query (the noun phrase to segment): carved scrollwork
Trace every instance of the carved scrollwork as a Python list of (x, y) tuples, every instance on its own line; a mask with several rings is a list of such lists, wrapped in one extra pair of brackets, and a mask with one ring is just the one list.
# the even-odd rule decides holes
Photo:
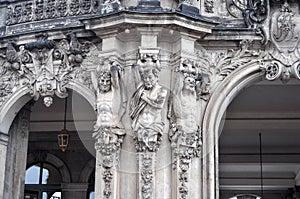
[(298, 62), (296, 63), (295, 63), (293, 67), (295, 75), (296, 75), (296, 78), (300, 79), (300, 63)]
[(269, 80), (274, 80), (278, 78), (282, 73), (282, 66), (281, 66), (276, 62), (273, 62), (269, 63), (266, 67), (266, 78)]
[(267, 1), (259, 0), (248, 0), (244, 1), (240, 0), (227, 0), (227, 9), (230, 14), (234, 17), (237, 18), (243, 17), (245, 23), (247, 27), (256, 29), (256, 33), (262, 37), (262, 38), (261, 42), (265, 45), (267, 43), (268, 39), (268, 35), (263, 25), (263, 22), (267, 19), (268, 15), (268, 8)]
[[(12, 40), (8, 43), (5, 55), (2, 55), (4, 62), (2, 70), (2, 74), (0, 81), (3, 88), (2, 91), (3, 91), (2, 95), (7, 95), (12, 93), (13, 89), (17, 89), (18, 86), (27, 86), (31, 91), (32, 97), (36, 100), (43, 96), (45, 106), (50, 106), (53, 102), (52, 96), (56, 95), (60, 97), (66, 97), (67, 93), (65, 86), (76, 77), (86, 75), (80, 65), (84, 57), (85, 57), (89, 50), (89, 46), (84, 43), (80, 44), (74, 33), (69, 41), (64, 39), (58, 42), (51, 40), (47, 38), (48, 35), (44, 33), (39, 33), (36, 41), (19, 46)], [(5, 100), (4, 96), (1, 100)]]

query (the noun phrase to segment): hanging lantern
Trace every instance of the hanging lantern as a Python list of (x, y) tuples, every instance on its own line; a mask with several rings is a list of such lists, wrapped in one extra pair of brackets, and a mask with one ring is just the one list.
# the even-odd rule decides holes
[(67, 129), (62, 129), (60, 133), (60, 134), (57, 135), (59, 148), (60, 148), (64, 153), (67, 147), (68, 147), (69, 137), (69, 133)]
[(66, 128), (66, 121), (67, 105), (67, 98), (65, 98), (65, 103), (64, 120), (64, 127), (61, 131), (57, 136), (59, 148), (64, 152), (65, 152), (68, 146), (69, 140), (69, 133), (67, 129)]

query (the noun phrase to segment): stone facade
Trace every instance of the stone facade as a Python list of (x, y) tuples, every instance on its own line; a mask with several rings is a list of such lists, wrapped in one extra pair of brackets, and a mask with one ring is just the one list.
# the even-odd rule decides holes
[[(158, 199), (163, 198), (192, 199), (219, 199), (218, 162), (218, 131), (222, 115), (233, 98), (243, 88), (252, 82), (260, 79), (288, 81), (292, 78), (300, 79), (299, 50), (299, 39), (300, 27), (296, 22), (299, 17), (299, 5), (296, 1), (258, 0), (237, 1), (233, 0), (202, 0), (198, 1), (148, 0), (125, 1), (111, 0), (82, 0), (78, 1), (52, 0), (43, 1), (30, 0), (26, 1), (0, 1), (0, 163), (0, 198), (23, 198), (24, 172), (28, 138), (28, 127), (22, 119), (23, 108), (13, 123), (16, 115), (29, 100), (43, 100), (44, 105), (51, 108), (55, 97), (66, 98), (72, 89), (86, 99), (94, 110), (96, 116), (94, 129), (90, 133), (95, 139), (96, 160), (87, 170), (95, 169), (95, 198), (115, 199), (120, 198)], [(81, 194), (80, 198), (86, 198), (87, 184), (81, 184), (68, 177), (62, 184), (64, 198), (75, 198), (74, 193)], [(11, 159), (9, 153), (18, 156), (16, 163)]]

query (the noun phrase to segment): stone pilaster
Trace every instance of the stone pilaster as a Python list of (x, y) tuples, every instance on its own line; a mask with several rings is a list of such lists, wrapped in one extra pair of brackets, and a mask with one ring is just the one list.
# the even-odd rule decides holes
[(5, 173), (6, 164), (7, 148), (9, 137), (8, 135), (0, 132), (0, 198), (4, 198), (4, 191), (5, 177), (6, 171)]
[(118, 199), (119, 197), (119, 190), (118, 179), (119, 179), (118, 175), (119, 175), (117, 170), (118, 168), (119, 151), (110, 155), (104, 155), (101, 151), (101, 145), (96, 146), (96, 161), (95, 182), (95, 198), (100, 199)]
[(25, 176), (27, 156), (28, 141), (29, 133), (29, 129), (30, 113), (29, 106), (25, 106), (18, 114), (13, 122), (11, 127), (9, 131), (9, 135), (10, 135), (7, 153), (6, 160), (6, 165), (5, 172), (6, 174), (5, 179), (5, 183), (4, 198), (14, 198), (18, 199), (20, 198), (24, 198), (24, 192)]

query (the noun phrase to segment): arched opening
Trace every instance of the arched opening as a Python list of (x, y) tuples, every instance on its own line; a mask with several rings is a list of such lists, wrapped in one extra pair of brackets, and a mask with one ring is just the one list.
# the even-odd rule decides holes
[(38, 162), (26, 169), (25, 180), (25, 191), (24, 198), (29, 199), (60, 199), (61, 197), (61, 188), (60, 183), (62, 182), (62, 178), (60, 173), (59, 173), (58, 169), (51, 164), (46, 162)]
[[(299, 181), (300, 160), (299, 157), (299, 142), (300, 136), (299, 131), (300, 127), (299, 123), (300, 109), (299, 107), (300, 95), (298, 91), (300, 88), (300, 81), (294, 80), (284, 84), (279, 81), (272, 82), (262, 81), (252, 85), (240, 92), (236, 98), (231, 102), (226, 111), (225, 124), (219, 139), (219, 168), (220, 198), (233, 198), (238, 195), (242, 199), (241, 195), (253, 194), (262, 198), (282, 199), (291, 198), (296, 194)], [(262, 136), (261, 144), (262, 150), (262, 158), (260, 161), (260, 145), (259, 132)], [(262, 171), (260, 164), (262, 161)]]
[[(68, 93), (67, 104), (66, 120), (64, 120), (65, 99), (54, 97), (52, 106), (48, 108), (43, 104), (43, 100), (39, 100), (29, 107), (21, 108), (20, 113), (25, 111), (30, 111), (30, 119), (18, 114), (11, 126), (9, 133), (8, 151), (7, 156), (13, 155), (7, 159), (6, 169), (9, 169), (9, 175), (5, 176), (6, 180), (5, 190), (11, 190), (10, 193), (14, 198), (14, 192), (20, 192), (20, 196), (29, 199), (58, 199), (62, 198), (66, 199), (75, 197), (88, 198), (89, 191), (94, 189), (94, 181), (82, 181), (81, 174), (88, 162), (94, 159), (94, 140), (92, 137), (93, 127), (96, 116), (91, 103), (93, 99), (87, 100), (88, 95), (83, 96), (70, 90)], [(68, 130), (70, 135), (69, 144), (65, 152), (61, 151), (58, 145), (58, 140), (57, 136), (64, 127), (64, 121)], [(14, 182), (14, 178), (18, 180), (18, 189), (14, 189), (16, 184), (8, 182)], [(27, 129), (29, 129), (29, 133), (21, 133)], [(94, 172), (94, 168), (91, 168), (90, 176)], [(18, 161), (22, 161), (25, 166), (20, 165)], [(23, 127), (23, 123), (30, 124)], [(25, 175), (17, 177), (17, 174)], [(8, 110), (10, 113), (14, 108)], [(15, 103), (19, 103), (17, 99)], [(19, 143), (20, 139), (23, 142)]]

